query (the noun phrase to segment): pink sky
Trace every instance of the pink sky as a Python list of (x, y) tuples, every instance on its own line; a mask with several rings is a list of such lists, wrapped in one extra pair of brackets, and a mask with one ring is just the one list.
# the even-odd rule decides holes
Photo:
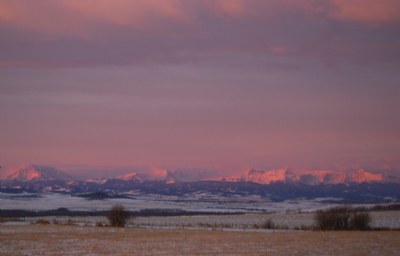
[(22, 163), (40, 163), (58, 166), (111, 166), (157, 168), (194, 168), (236, 170), (247, 168), (286, 167), (298, 169), (330, 168), (335, 169), (360, 168), (396, 170), (400, 168), (400, 47), (400, 2), (396, 0), (328, 0), (324, 1), (304, 0), (271, 1), (261, 0), (103, 0), (53, 0), (0, 0), (0, 165), (5, 166)]

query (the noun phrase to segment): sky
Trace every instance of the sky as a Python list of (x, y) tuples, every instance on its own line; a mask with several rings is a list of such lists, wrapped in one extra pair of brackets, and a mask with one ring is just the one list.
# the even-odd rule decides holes
[(0, 0), (0, 165), (6, 166), (23, 163), (45, 164), (70, 169), (154, 168), (239, 171), (247, 168), (340, 169), (400, 170), (400, 1), (394, 0), (143, 0)]

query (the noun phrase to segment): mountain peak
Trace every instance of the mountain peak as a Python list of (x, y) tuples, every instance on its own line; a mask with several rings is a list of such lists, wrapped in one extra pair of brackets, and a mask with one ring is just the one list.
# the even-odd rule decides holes
[(130, 173), (129, 173), (122, 175), (116, 177), (116, 179), (128, 181), (142, 181), (142, 180), (141, 176), (137, 173), (136, 172), (132, 172)]
[(283, 168), (284, 169), (277, 169), (265, 171), (255, 170), (256, 169), (251, 169), (245, 172), (238, 176), (232, 176), (224, 178), (221, 180), (236, 182), (238, 181), (243, 182), (250, 182), (262, 184), (269, 184), (273, 182), (284, 181), (286, 181), (286, 175), (288, 170)]
[(20, 166), (15, 166), (7, 169), (6, 173), (9, 174), (5, 176), (5, 180), (25, 181), (36, 181), (59, 180), (69, 180), (73, 178), (71, 176), (61, 171), (49, 166), (29, 165), (18, 165)]

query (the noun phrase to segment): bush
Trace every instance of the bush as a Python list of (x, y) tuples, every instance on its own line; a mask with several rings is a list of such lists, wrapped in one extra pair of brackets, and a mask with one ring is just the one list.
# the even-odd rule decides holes
[(355, 212), (352, 214), (352, 218), (351, 227), (353, 230), (365, 230), (370, 229), (370, 226), (371, 218), (368, 212), (360, 212), (362, 213), (356, 212)]
[(50, 224), (50, 221), (43, 219), (39, 219), (34, 223), (37, 224), (46, 225)]
[(316, 229), (323, 230), (364, 230), (369, 229), (369, 224), (371, 220), (369, 213), (363, 212), (361, 213), (356, 211), (350, 207), (336, 207), (330, 209), (317, 211), (315, 215), (315, 223)]
[(262, 228), (267, 229), (275, 229), (275, 225), (271, 219), (267, 219), (262, 225)]
[(109, 219), (110, 226), (117, 227), (124, 227), (126, 223), (130, 216), (129, 212), (125, 210), (125, 209), (122, 205), (118, 204), (115, 204), (108, 213), (107, 215), (108, 221)]
[(316, 215), (315, 216), (316, 228), (322, 230), (344, 230), (349, 229), (350, 225), (350, 208), (348, 207), (335, 207), (337, 208), (332, 208), (327, 210), (323, 210), (317, 211)]

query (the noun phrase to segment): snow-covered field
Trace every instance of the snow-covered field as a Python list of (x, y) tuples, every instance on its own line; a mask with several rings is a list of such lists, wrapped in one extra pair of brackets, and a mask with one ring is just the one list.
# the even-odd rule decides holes
[[(128, 210), (135, 210), (156, 208), (219, 212), (243, 212), (243, 214), (206, 215), (163, 217), (138, 217), (129, 220), (126, 228), (96, 227), (98, 223), (107, 223), (107, 219), (103, 217), (42, 217), (13, 219), (10, 221), (0, 222), (0, 255), (205, 255), (399, 255), (400, 247), (400, 231), (342, 232), (323, 232), (296, 230), (311, 228), (313, 224), (314, 210), (333, 206), (317, 200), (275, 203), (258, 200), (224, 201), (220, 203), (212, 202), (194, 202), (152, 197), (129, 199), (88, 200), (83, 198), (59, 194), (29, 195), (31, 194), (14, 195), (0, 194), (0, 208), (6, 209), (46, 210), (64, 207), (73, 210), (100, 210), (109, 209), (114, 203), (122, 203)], [(400, 228), (400, 211), (370, 212), (372, 219), (371, 227)], [(261, 225), (270, 220), (280, 229), (263, 229)], [(48, 225), (32, 224), (41, 219), (49, 221)]]
[(162, 230), (151, 230), (132, 228), (108, 228), (54, 225), (26, 225), (22, 226), (0, 226), (0, 255), (384, 255), (398, 255), (400, 248), (400, 237), (399, 232), (392, 231), (380, 232), (319, 232), (306, 231), (264, 232), (244, 231), (236, 232), (180, 229)]
[[(170, 229), (213, 230), (218, 230), (237, 231), (250, 230), (264, 232), (262, 226), (267, 220), (271, 220), (277, 229), (284, 230), (312, 229), (314, 222), (314, 213), (252, 213), (229, 215), (207, 215), (158, 217), (139, 217), (128, 219), (127, 228), (135, 228), (155, 230)], [(49, 216), (47, 217), (28, 217), (6, 222), (0, 223), (0, 227), (20, 225), (28, 225), (36, 222), (41, 219), (45, 220), (51, 223), (61, 224), (73, 224), (77, 226), (84, 226), (93, 227), (99, 223), (108, 224), (106, 217), (55, 217)], [(400, 211), (383, 211), (381, 212), (369, 212), (372, 220), (371, 227), (378, 228), (400, 229)]]
[(31, 194), (27, 193), (19, 194), (10, 194), (0, 193), (0, 209), (42, 210), (48, 210), (60, 208), (67, 208), (71, 210), (82, 210), (86, 211), (107, 210), (115, 203), (119, 203), (125, 206), (129, 211), (135, 211), (145, 209), (179, 209), (189, 211), (220, 212), (280, 212), (313, 211), (334, 206), (334, 204), (323, 202), (327, 200), (335, 201), (331, 198), (315, 199), (309, 200), (305, 199), (289, 200), (281, 202), (272, 202), (264, 198), (257, 196), (252, 196), (236, 198), (228, 198), (224, 197), (218, 198), (213, 198), (213, 200), (204, 200), (193, 198), (180, 198), (171, 196), (149, 195), (142, 195), (131, 198), (122, 198), (99, 200), (91, 200), (66, 194), (51, 193), (39, 194)]
[[(164, 217), (138, 217), (129, 221), (128, 226), (149, 229), (157, 229), (182, 227), (195, 229), (210, 228), (241, 229), (250, 229), (260, 226), (268, 220), (272, 220), (275, 225), (284, 229), (293, 229), (311, 227), (314, 221), (313, 217), (315, 210), (331, 207), (336, 205), (324, 203), (322, 199), (289, 201), (274, 203), (259, 198), (249, 197), (234, 200), (225, 198), (219, 202), (201, 201), (195, 201), (170, 197), (147, 195), (135, 198), (124, 198), (100, 200), (90, 200), (80, 197), (76, 197), (65, 194), (50, 193), (46, 194), (8, 194), (0, 193), (0, 209), (45, 210), (57, 209), (63, 207), (72, 210), (82, 210), (86, 211), (107, 210), (116, 203), (121, 203), (127, 210), (136, 211), (144, 209), (179, 209), (188, 211), (209, 212), (224, 212), (224, 215), (211, 215)], [(387, 211), (385, 212), (371, 212), (372, 221), (371, 227), (400, 228), (400, 211)], [(81, 226), (94, 226), (98, 223), (107, 223), (106, 217), (44, 217), (47, 221), (65, 223), (69, 220)], [(2, 223), (2, 225), (28, 224), (33, 223), (39, 218), (24, 218), (23, 221)], [(245, 214), (226, 215), (231, 212), (240, 212)]]

